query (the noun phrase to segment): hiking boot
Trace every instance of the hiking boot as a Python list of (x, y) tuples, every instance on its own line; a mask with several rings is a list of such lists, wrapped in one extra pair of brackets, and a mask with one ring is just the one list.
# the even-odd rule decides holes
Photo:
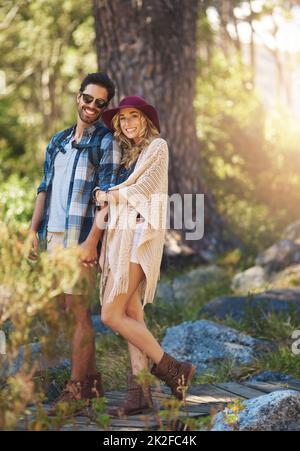
[(195, 374), (196, 368), (192, 363), (188, 362), (180, 362), (175, 359), (166, 353), (165, 352), (159, 364), (154, 364), (151, 370), (151, 374), (155, 376), (166, 383), (166, 385), (170, 387), (173, 396), (182, 401), (187, 390), (189, 384)]
[(82, 387), (83, 383), (78, 381), (69, 380), (67, 381), (63, 390), (60, 394), (52, 403), (48, 412), (48, 416), (56, 416), (60, 411), (65, 409), (58, 408), (64, 404), (68, 404), (66, 415), (69, 416), (73, 415), (78, 414), (83, 411), (85, 407), (84, 403), (84, 399), (82, 397)]
[(114, 416), (120, 417), (133, 415), (150, 413), (153, 409), (153, 403), (149, 384), (138, 384), (136, 376), (130, 374), (127, 378), (127, 394), (122, 406), (113, 406), (108, 409), (109, 415)]

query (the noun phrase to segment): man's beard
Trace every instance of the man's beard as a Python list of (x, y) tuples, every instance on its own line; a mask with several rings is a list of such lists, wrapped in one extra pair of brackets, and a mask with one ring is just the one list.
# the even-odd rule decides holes
[(92, 124), (96, 122), (100, 119), (101, 115), (101, 112), (97, 112), (93, 117), (91, 117), (85, 114), (84, 107), (82, 107), (78, 106), (78, 113), (80, 118), (84, 123), (88, 124)]

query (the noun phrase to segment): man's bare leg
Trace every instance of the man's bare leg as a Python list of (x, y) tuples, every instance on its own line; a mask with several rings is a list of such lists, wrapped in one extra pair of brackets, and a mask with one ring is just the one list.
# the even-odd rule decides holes
[(66, 293), (66, 313), (71, 316), (72, 325), (71, 344), (71, 360), (72, 364), (71, 369), (71, 380), (81, 381), (84, 380), (87, 376), (96, 374), (95, 341), (91, 318), (90, 310), (88, 307), (88, 300), (86, 296), (70, 295)]

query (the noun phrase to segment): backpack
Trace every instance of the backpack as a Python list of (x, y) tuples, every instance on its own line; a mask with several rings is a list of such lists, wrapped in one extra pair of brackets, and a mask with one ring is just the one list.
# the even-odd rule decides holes
[[(100, 151), (102, 139), (110, 132), (107, 128), (103, 127), (100, 131), (98, 129), (97, 134), (99, 139), (96, 141), (100, 144), (95, 144), (92, 142), (88, 144), (74, 144), (75, 149), (88, 149), (88, 158), (92, 165), (96, 168), (100, 165), (101, 153)], [(53, 139), (53, 144), (50, 151), (51, 159), (58, 153), (53, 151), (58, 149), (64, 153), (65, 151), (62, 143), (70, 133), (74, 130), (75, 126), (74, 125), (63, 131), (58, 133)], [(93, 138), (90, 140), (93, 141)]]

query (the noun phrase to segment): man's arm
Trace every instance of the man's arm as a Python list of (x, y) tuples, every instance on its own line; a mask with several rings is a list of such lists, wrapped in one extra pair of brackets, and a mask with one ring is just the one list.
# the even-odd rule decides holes
[(81, 244), (80, 249), (80, 259), (82, 263), (86, 266), (88, 265), (92, 266), (97, 263), (98, 259), (97, 245), (102, 238), (103, 237), (104, 229), (99, 227), (100, 222), (103, 223), (103, 215), (106, 215), (107, 207), (102, 209), (100, 211), (96, 211), (93, 224), (89, 234), (85, 241)]
[(29, 232), (31, 236), (32, 242), (32, 249), (31, 253), (29, 257), (34, 260), (37, 258), (38, 250), (38, 243), (37, 232), (41, 221), (43, 216), (45, 206), (47, 185), (47, 175), (50, 167), (51, 161), (49, 150), (53, 141), (53, 137), (48, 144), (46, 148), (44, 161), (43, 168), (43, 177), (41, 182), (37, 189), (37, 195), (34, 210), (32, 217), (31, 223), (29, 228)]
[(40, 191), (37, 196), (34, 210), (30, 226), (29, 231), (32, 236), (32, 253), (30, 257), (30, 258), (35, 259), (38, 253), (38, 244), (37, 233), (43, 214), (45, 205), (46, 193), (45, 191)]
[[(99, 170), (97, 177), (96, 187), (93, 192), (93, 196), (100, 190), (109, 188), (116, 185), (117, 181), (117, 176), (121, 160), (121, 150), (113, 138), (112, 134), (108, 133), (102, 140), (101, 147), (101, 151), (102, 157), (99, 166)], [(81, 261), (85, 264), (93, 265), (97, 260), (97, 245), (103, 236), (104, 230), (105, 217), (107, 213), (107, 203), (103, 202), (102, 201), (101, 210), (96, 212), (92, 228), (86, 240), (81, 246)]]

